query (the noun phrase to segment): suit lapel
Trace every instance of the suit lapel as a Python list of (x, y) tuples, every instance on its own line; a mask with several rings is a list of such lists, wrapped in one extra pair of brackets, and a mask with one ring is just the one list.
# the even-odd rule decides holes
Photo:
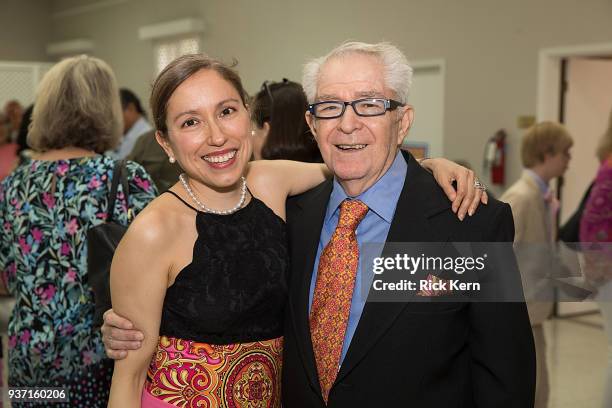
[[(439, 188), (428, 173), (423, 169), (409, 153), (403, 152), (408, 165), (406, 178), (396, 209), (386, 242), (447, 242), (448, 234), (442, 233), (431, 228), (428, 218), (437, 213), (450, 210), (450, 203), (445, 197), (440, 198)], [(366, 302), (360, 319), (346, 356), (337, 377), (336, 382), (341, 381), (367, 353), (394, 322), (398, 316), (410, 303), (406, 302)], [(386, 244), (383, 253), (388, 249)]]
[(292, 318), (302, 359), (312, 385), (320, 392), (320, 388), (310, 334), (308, 309), (310, 284), (325, 214), (334, 183), (330, 180), (322, 184), (317, 191), (298, 202), (299, 211), (291, 225), (292, 245), (291, 258), (293, 275), (291, 280), (290, 303)]

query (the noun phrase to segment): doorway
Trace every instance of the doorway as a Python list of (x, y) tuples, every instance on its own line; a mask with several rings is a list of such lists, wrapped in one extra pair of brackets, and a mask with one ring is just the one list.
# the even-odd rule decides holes
[[(546, 120), (559, 121), (565, 124), (574, 138), (574, 146), (571, 151), (572, 157), (569, 169), (564, 177), (560, 195), (561, 207), (559, 220), (562, 225), (576, 209), (584, 193), (594, 177), (598, 164), (595, 154), (595, 147), (606, 127), (612, 105), (612, 42), (579, 46), (547, 48), (540, 51), (539, 56), (537, 102), (537, 115), (538, 121)], [(560, 317), (597, 311), (596, 305), (591, 302), (572, 303), (568, 302), (557, 303), (556, 314)]]

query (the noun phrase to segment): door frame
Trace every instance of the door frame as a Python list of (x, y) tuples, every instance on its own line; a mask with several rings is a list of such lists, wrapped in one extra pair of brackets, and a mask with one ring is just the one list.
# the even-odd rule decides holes
[(538, 60), (537, 90), (536, 101), (536, 113), (537, 121), (549, 120), (558, 121), (559, 108), (561, 93), (561, 62), (564, 58), (579, 57), (591, 57), (605, 55), (612, 55), (612, 42), (598, 43), (568, 46), (563, 46), (544, 48), (539, 51)]
[[(414, 79), (414, 74), (420, 72), (437, 71), (440, 75), (442, 93), (441, 97), (442, 101), (440, 108), (440, 113), (441, 121), (440, 125), (441, 129), (441, 144), (439, 147), (440, 151), (436, 152), (432, 152), (431, 144), (427, 143), (428, 147), (428, 151), (427, 155), (444, 156), (445, 146), (445, 115), (446, 93), (446, 60), (442, 58), (432, 58), (434, 59), (415, 60), (409, 62), (413, 70), (413, 81)], [(418, 106), (414, 108), (418, 112)], [(418, 113), (417, 116), (416, 120), (418, 120)]]

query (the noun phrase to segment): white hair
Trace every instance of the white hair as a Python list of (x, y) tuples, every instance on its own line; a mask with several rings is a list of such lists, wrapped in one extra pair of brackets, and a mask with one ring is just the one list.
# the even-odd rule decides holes
[(322, 68), (325, 63), (334, 58), (356, 53), (370, 55), (377, 57), (383, 64), (385, 71), (385, 85), (396, 93), (398, 100), (403, 103), (407, 103), (412, 81), (413, 70), (404, 54), (395, 46), (386, 42), (371, 44), (360, 42), (345, 42), (331, 51), (325, 56), (313, 59), (305, 64), (303, 71), (302, 84), (309, 103), (314, 103), (320, 74)]

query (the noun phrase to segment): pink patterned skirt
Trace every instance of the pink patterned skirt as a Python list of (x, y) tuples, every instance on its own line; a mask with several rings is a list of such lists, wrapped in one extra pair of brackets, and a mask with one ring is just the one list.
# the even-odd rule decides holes
[(280, 385), (282, 362), (282, 337), (270, 340), (226, 345), (217, 345), (161, 336), (158, 345), (147, 374), (148, 379), (143, 390), (142, 408), (180, 407), (185, 408), (197, 407), (274, 408), (280, 407)]

